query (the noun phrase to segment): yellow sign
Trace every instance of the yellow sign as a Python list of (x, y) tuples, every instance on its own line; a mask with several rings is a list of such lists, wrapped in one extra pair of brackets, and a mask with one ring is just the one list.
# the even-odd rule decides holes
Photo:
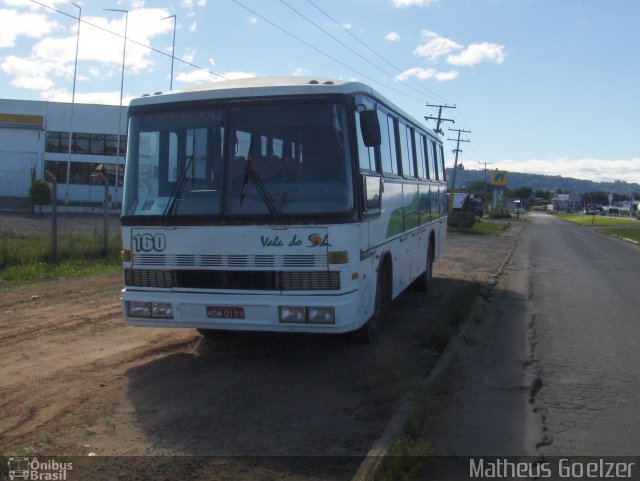
[(40, 115), (28, 115), (16, 114), (0, 113), (0, 127), (5, 128), (31, 129), (44, 130), (45, 117)]
[(491, 175), (491, 180), (490, 182), (491, 186), (501, 188), (506, 188), (508, 183), (508, 172), (504, 171), (494, 170)]

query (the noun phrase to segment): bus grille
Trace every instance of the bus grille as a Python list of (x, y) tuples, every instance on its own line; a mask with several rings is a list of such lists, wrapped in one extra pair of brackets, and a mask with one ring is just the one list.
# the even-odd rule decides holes
[(223, 271), (201, 270), (155, 270), (125, 269), (125, 286), (134, 287), (173, 288), (212, 289), (243, 290), (290, 291), (313, 290), (340, 290), (340, 274), (336, 271), (308, 271), (304, 272), (290, 271)]
[(261, 268), (326, 268), (328, 264), (327, 254), (296, 255), (266, 255), (262, 254), (254, 255), (230, 254), (224, 255), (160, 254), (143, 254), (135, 253), (132, 260), (134, 267), (161, 267), (167, 269), (186, 267)]

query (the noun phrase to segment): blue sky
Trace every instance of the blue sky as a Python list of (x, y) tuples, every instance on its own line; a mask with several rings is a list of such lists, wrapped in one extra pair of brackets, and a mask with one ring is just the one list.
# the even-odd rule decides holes
[[(124, 102), (141, 94), (169, 90), (174, 18), (162, 18), (177, 15), (173, 88), (183, 88), (194, 84), (248, 76), (299, 75), (358, 80), (368, 84), (417, 118), (436, 113), (425, 103), (457, 105), (445, 113), (456, 122), (445, 127), (471, 130), (459, 159), (468, 169), (480, 169), (482, 162), (490, 162), (489, 168), (575, 177), (594, 180), (620, 180), (640, 183), (640, 96), (637, 89), (640, 84), (640, 1), (632, 0), (147, 0), (75, 1), (83, 9), (80, 35), (76, 90), (76, 102), (119, 104), (125, 14), (102, 10), (107, 8), (128, 10), (128, 38), (124, 84)], [(0, 0), (0, 98), (70, 101), (73, 81), (78, 9), (66, 0)], [(447, 165), (452, 167), (454, 142), (447, 142)], [(38, 5), (49, 5), (65, 14)]]

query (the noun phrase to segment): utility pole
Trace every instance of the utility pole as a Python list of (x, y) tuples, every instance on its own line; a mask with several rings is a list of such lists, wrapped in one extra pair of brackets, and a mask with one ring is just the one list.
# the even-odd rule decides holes
[(479, 164), (483, 164), (484, 166), (484, 203), (486, 204), (488, 196), (487, 181), (487, 165), (491, 165), (494, 163), (492, 162), (478, 162)]
[(468, 130), (458, 129), (447, 129), (451, 131), (457, 132), (457, 139), (453, 139), (449, 138), (446, 140), (456, 141), (456, 148), (451, 152), (455, 152), (455, 159), (453, 173), (452, 178), (451, 193), (449, 201), (449, 210), (451, 211), (453, 208), (453, 204), (455, 193), (455, 188), (456, 176), (458, 165), (458, 154), (463, 151), (459, 147), (461, 142), (471, 142), (467, 139), (461, 139), (461, 133), (472, 133)]
[(440, 105), (436, 105), (427, 103), (426, 106), (429, 107), (433, 107), (438, 108), (438, 117), (425, 116), (425, 120), (436, 120), (436, 125), (435, 132), (442, 135), (445, 133), (440, 129), (440, 125), (444, 122), (449, 121), (455, 123), (454, 119), (448, 119), (442, 118), (442, 109), (447, 108), (453, 109), (457, 106)]

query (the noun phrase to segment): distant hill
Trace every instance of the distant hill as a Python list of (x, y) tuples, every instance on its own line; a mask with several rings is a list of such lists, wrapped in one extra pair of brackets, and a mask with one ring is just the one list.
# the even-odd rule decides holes
[[(605, 182), (597, 182), (560, 176), (556, 176), (513, 172), (509, 172), (508, 177), (508, 187), (512, 189), (524, 186), (528, 186), (535, 190), (547, 190), (555, 192), (559, 189), (568, 192), (583, 193), (600, 191), (627, 195), (640, 194), (640, 184), (636, 183), (628, 183), (623, 181)], [(456, 188), (460, 188), (472, 181), (484, 181), (484, 170), (466, 170), (458, 170), (456, 177)], [(452, 178), (452, 169), (446, 169), (449, 186)], [(487, 171), (487, 182), (490, 182), (490, 171)]]

